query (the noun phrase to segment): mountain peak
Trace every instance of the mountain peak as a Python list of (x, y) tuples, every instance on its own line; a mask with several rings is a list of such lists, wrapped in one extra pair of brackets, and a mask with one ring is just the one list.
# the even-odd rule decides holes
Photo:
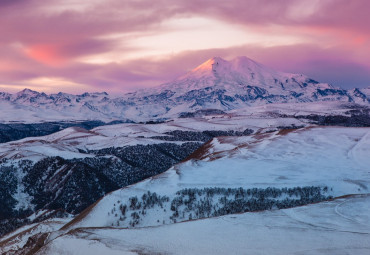
[(221, 65), (225, 65), (229, 63), (229, 62), (225, 60), (220, 57), (214, 57), (212, 58), (211, 58), (206, 61), (192, 70), (192, 72), (203, 71), (210, 71), (215, 70), (216, 66)]
[(17, 93), (24, 94), (39, 94), (39, 92), (26, 88), (21, 91)]
[(195, 68), (188, 73), (185, 77), (191, 75), (189, 76), (197, 78), (208, 76), (220, 75), (223, 76), (228, 75), (232, 73), (236, 74), (235, 73), (243, 75), (249, 75), (252, 73), (272, 73), (276, 74), (279, 73), (247, 57), (243, 56), (239, 56), (229, 61), (225, 60), (220, 57), (214, 57), (208, 60)]
[(256, 66), (266, 68), (261, 64), (245, 56), (238, 56), (230, 61), (231, 64), (235, 67), (247, 67)]
[(39, 92), (26, 88), (24, 89), (23, 90), (16, 93), (16, 96), (20, 97), (19, 96), (25, 97), (23, 96), (36, 96), (40, 94)]

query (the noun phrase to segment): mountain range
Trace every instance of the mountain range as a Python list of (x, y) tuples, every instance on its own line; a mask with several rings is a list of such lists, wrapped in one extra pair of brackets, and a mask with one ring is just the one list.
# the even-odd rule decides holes
[(320, 83), (304, 75), (279, 72), (271, 69), (246, 57), (237, 57), (229, 62), (219, 57), (213, 57), (184, 75), (171, 82), (152, 88), (142, 89), (132, 93), (128, 93), (120, 97), (112, 97), (105, 92), (97, 93), (86, 93), (79, 95), (74, 95), (65, 93), (49, 94), (42, 93), (27, 89), (14, 94), (0, 92), (0, 105), (2, 109), (1, 122), (8, 122), (15, 121), (32, 122), (66, 120), (97, 120), (109, 121), (113, 120), (142, 121), (153, 119), (167, 119), (177, 117), (185, 113), (208, 109), (227, 111), (244, 108), (248, 106), (255, 106), (276, 103), (294, 103), (332, 101), (346, 102), (364, 105), (369, 105), (370, 99), (370, 88), (355, 89), (347, 90), (338, 88), (326, 83)]

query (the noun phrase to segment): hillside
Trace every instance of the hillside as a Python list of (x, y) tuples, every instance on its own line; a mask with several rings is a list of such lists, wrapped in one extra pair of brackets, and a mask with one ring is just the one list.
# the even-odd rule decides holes
[[(367, 170), (370, 138), (369, 128), (315, 127), (236, 137), (218, 137), (207, 143), (193, 154), (186, 161), (176, 165), (164, 173), (108, 194), (65, 225), (61, 224), (54, 230), (40, 226), (34, 234), (35, 240), (40, 240), (42, 247), (37, 254), (59, 253), (66, 254), (73, 251), (77, 244), (83, 252), (113, 254), (151, 254), (155, 253), (192, 254), (196, 253), (213, 254), (224, 254), (229, 248), (241, 252), (245, 250), (258, 254), (261, 247), (277, 254), (295, 253), (304, 254), (330, 254), (341, 251), (349, 253), (365, 254), (369, 248), (366, 241), (370, 231), (367, 214), (368, 208), (368, 191), (370, 184), (369, 174)], [(11, 234), (0, 241), (4, 250), (13, 247), (22, 247), (26, 243), (24, 239), (30, 236), (27, 231), (21, 235)], [(209, 216), (205, 206), (210, 203)], [(34, 247), (30, 244), (23, 249)], [(229, 207), (231, 211), (220, 209)], [(311, 202), (323, 202), (311, 205)], [(202, 219), (216, 216), (211, 219)]]

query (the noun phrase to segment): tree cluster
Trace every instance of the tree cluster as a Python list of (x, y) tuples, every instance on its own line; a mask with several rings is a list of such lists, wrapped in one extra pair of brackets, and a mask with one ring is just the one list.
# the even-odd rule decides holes
[[(117, 227), (121, 224), (131, 227), (138, 225), (146, 216), (151, 214), (153, 208), (161, 210), (163, 218), (156, 221), (159, 222), (164, 219), (174, 223), (180, 221), (219, 216), (238, 213), (287, 208), (319, 202), (332, 198), (331, 196), (325, 195), (328, 191), (328, 187), (322, 187), (309, 186), (305, 187), (281, 188), (267, 187), (269, 188), (254, 188), (250, 189), (238, 188), (225, 188), (215, 187), (199, 189), (197, 188), (188, 188), (177, 191), (174, 197), (171, 199), (167, 196), (161, 196), (155, 193), (147, 192), (140, 197), (136, 196), (128, 198), (127, 204), (122, 203), (119, 207), (122, 215), (114, 215), (120, 218), (117, 221)], [(130, 216), (129, 221), (125, 223), (126, 217), (128, 211)], [(165, 211), (169, 209), (170, 216)], [(112, 213), (116, 210), (113, 208)]]

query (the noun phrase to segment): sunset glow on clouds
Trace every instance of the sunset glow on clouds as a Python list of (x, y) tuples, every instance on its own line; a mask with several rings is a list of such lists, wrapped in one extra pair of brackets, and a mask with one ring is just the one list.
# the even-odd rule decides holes
[(207, 0), (180, 0), (176, 1), (166, 0), (151, 1), (147, 0), (133, 0), (129, 1), (113, 0), (76, 1), (72, 0), (2, 0), (0, 4), (0, 90), (5, 91), (17, 91), (21, 88), (26, 87), (47, 92), (56, 92), (61, 91), (79, 93), (85, 91), (105, 91), (115, 93), (121, 93), (144, 87), (155, 86), (175, 78), (213, 56), (220, 56), (227, 60), (240, 55), (244, 55), (280, 71), (303, 73), (322, 82), (328, 82), (345, 88), (370, 86), (370, 17), (368, 13), (370, 2), (366, 0), (231, 0), (227, 1)]

